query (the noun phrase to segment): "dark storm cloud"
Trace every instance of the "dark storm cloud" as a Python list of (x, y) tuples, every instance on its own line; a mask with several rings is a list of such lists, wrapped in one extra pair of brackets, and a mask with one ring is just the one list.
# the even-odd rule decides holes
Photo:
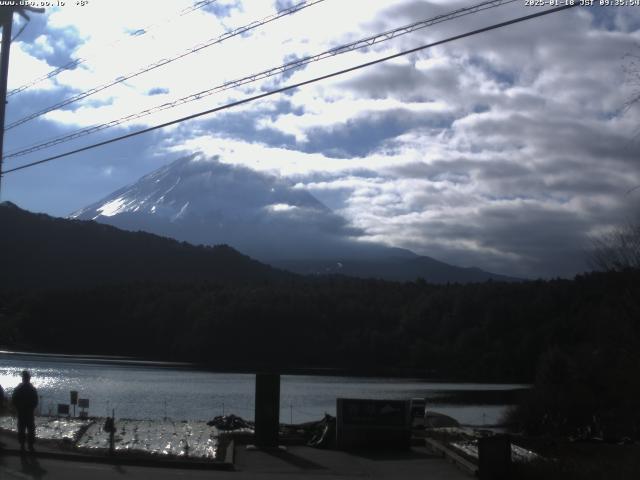
[(479, 229), (475, 236), (481, 245), (517, 255), (525, 271), (533, 271), (542, 276), (570, 276), (587, 268), (586, 253), (589, 247), (588, 235), (592, 222), (591, 218), (569, 211), (547, 209), (542, 206), (525, 204), (516, 208), (495, 206), (480, 210), (477, 222)]
[(360, 94), (365, 94), (369, 97), (375, 99), (387, 98), (391, 94), (405, 101), (416, 102), (434, 101), (443, 90), (459, 89), (459, 75), (453, 70), (444, 66), (432, 68), (427, 72), (417, 70), (413, 64), (384, 64), (379, 67), (342, 84), (346, 87), (355, 90)]
[(472, 175), (480, 175), (486, 179), (510, 179), (519, 178), (532, 173), (531, 169), (515, 162), (498, 159), (494, 161), (477, 161), (461, 158), (453, 160), (437, 160), (426, 163), (418, 162), (410, 163), (390, 168), (390, 172), (398, 177), (422, 178), (434, 181), (447, 180), (452, 178), (469, 181)]
[(307, 131), (308, 140), (302, 147), (303, 151), (313, 153), (318, 152), (330, 157), (341, 158), (364, 157), (378, 149), (387, 141), (409, 130), (423, 126), (432, 126), (443, 129), (448, 127), (453, 120), (448, 114), (438, 113), (419, 113), (401, 109), (370, 113), (365, 116), (348, 120), (343, 124), (336, 125), (329, 128), (312, 128)]
[(547, 209), (535, 204), (523, 202), (516, 208), (508, 204), (477, 209), (472, 217), (462, 219), (455, 215), (413, 225), (413, 234), (421, 236), (420, 241), (408, 242), (410, 248), (420, 251), (426, 249), (439, 259), (456, 264), (470, 266), (480, 265), (499, 271), (508, 271), (523, 277), (569, 276), (587, 269), (588, 234), (591, 223), (590, 219), (571, 212)]

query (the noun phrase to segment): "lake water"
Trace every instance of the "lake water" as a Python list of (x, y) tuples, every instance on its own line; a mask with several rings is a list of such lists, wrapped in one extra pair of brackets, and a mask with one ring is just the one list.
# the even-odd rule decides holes
[[(89, 399), (88, 415), (93, 416), (105, 416), (115, 408), (116, 418), (142, 419), (208, 420), (218, 415), (232, 413), (252, 421), (254, 414), (255, 376), (250, 374), (228, 374), (191, 369), (186, 365), (131, 361), (125, 359), (92, 357), (24, 354), (0, 351), (0, 383), (8, 395), (19, 382), (22, 369), (28, 369), (32, 375), (32, 382), (41, 396), (41, 414), (56, 413), (58, 403), (69, 403), (70, 390), (79, 391), (79, 397)], [(505, 390), (522, 387), (521, 385), (457, 383), (433, 383), (421, 380), (384, 378), (309, 376), (283, 375), (281, 379), (281, 422), (303, 422), (322, 419), (324, 412), (335, 415), (336, 397), (392, 399), (427, 398), (429, 409), (453, 416), (462, 424), (472, 425), (497, 424), (506, 405), (464, 405), (438, 404), (437, 397), (440, 392), (452, 390)]]

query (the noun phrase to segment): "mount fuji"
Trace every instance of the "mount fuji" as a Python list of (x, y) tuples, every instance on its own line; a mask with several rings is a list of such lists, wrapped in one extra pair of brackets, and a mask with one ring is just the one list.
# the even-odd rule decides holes
[(218, 157), (208, 158), (192, 156), (180, 159), (143, 177), (133, 184), (120, 189), (97, 202), (70, 215), (74, 219), (95, 221), (132, 231), (145, 231), (191, 243), (208, 245), (227, 244), (260, 261), (298, 273), (309, 274), (330, 273), (404, 281), (422, 278), (433, 283), (485, 281), (489, 279), (509, 281), (514, 279), (473, 268), (456, 267), (409, 251), (356, 240), (363, 233), (350, 226), (345, 219), (332, 211), (307, 191), (295, 187), (283, 179), (246, 168), (222, 163)]

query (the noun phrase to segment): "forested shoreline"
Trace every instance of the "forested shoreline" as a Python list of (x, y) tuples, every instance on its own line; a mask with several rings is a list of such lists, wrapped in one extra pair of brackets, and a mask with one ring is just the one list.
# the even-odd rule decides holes
[(373, 372), (392, 369), (410, 371), (429, 378), (453, 378), (465, 380), (533, 382), (540, 359), (551, 351), (609, 356), (640, 351), (639, 305), (640, 271), (631, 270), (622, 272), (591, 273), (568, 280), (533, 281), (515, 284), (492, 282), (462, 285), (431, 285), (421, 281), (401, 283), (333, 277), (317, 277), (227, 285), (215, 283), (138, 283), (78, 289), (0, 290), (0, 346), (37, 351), (134, 356), (201, 363), (212, 367), (339, 368)]

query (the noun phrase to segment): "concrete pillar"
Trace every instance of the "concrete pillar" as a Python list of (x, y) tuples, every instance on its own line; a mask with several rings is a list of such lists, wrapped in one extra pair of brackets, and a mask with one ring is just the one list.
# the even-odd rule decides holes
[(277, 447), (279, 439), (280, 389), (280, 374), (266, 374), (256, 373), (255, 396), (255, 433), (256, 445), (260, 447)]

